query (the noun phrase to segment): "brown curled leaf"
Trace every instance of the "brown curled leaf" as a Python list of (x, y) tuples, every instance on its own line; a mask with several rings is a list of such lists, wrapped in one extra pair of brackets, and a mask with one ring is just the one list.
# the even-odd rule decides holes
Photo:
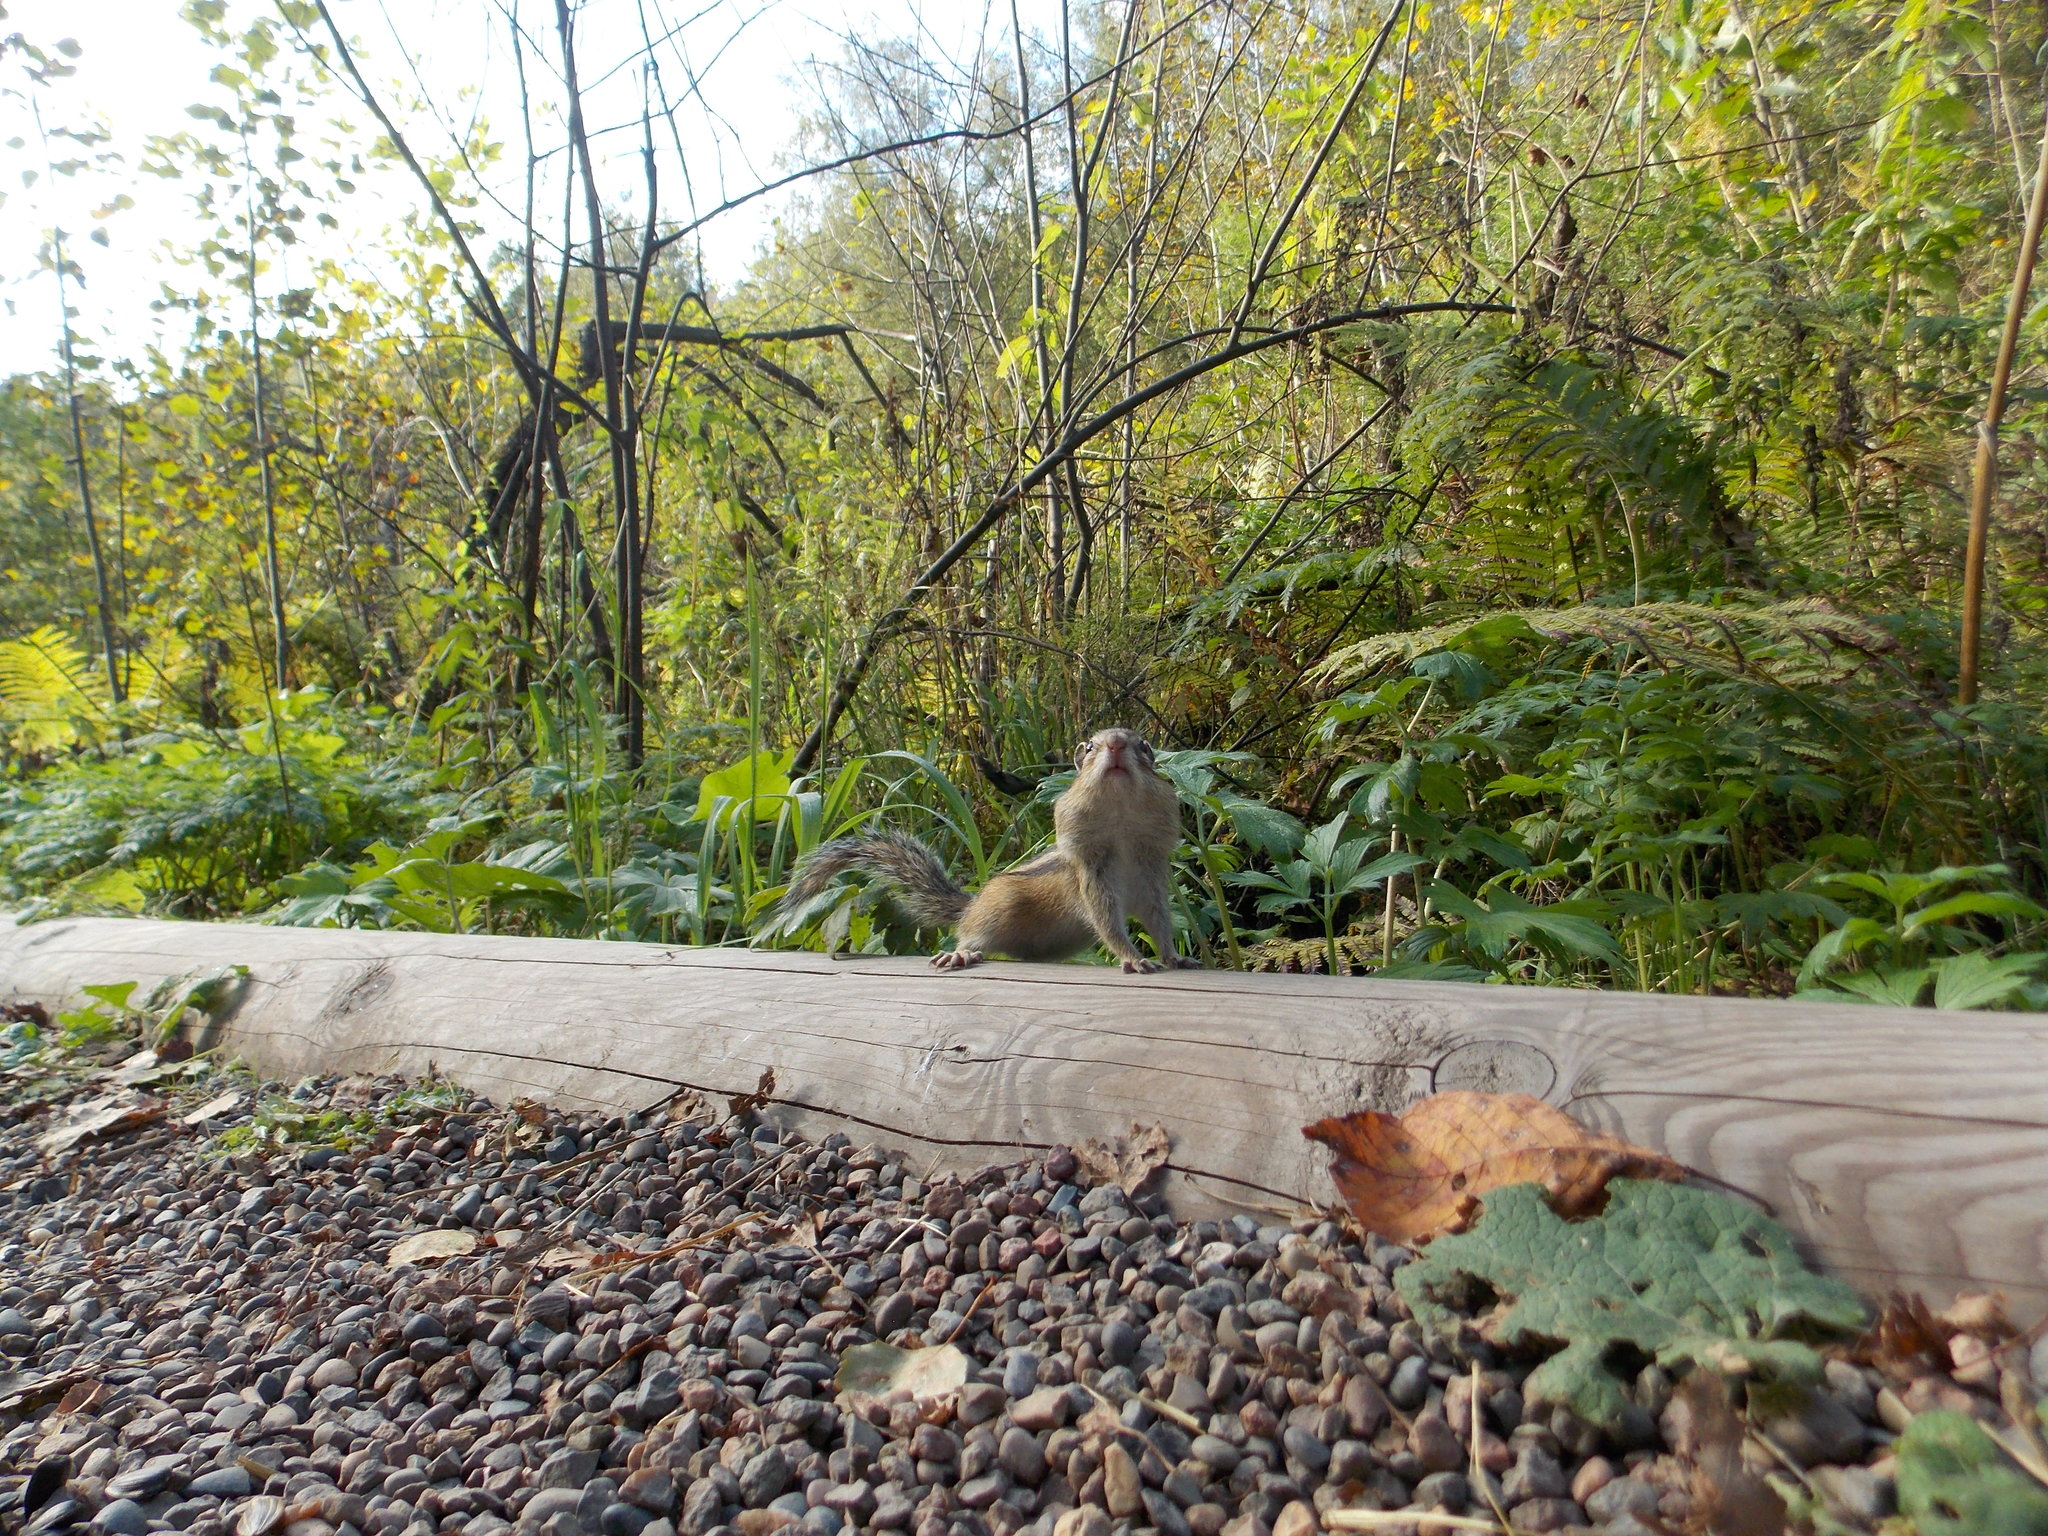
[(1529, 1095), (1451, 1091), (1426, 1098), (1399, 1117), (1368, 1110), (1304, 1127), (1303, 1135), (1333, 1150), (1332, 1177), (1360, 1226), (1399, 1244), (1414, 1245), (1442, 1233), (1464, 1231), (1487, 1190), (1529, 1182), (1541, 1185), (1556, 1213), (1570, 1220), (1597, 1210), (1608, 1181), (1616, 1176), (1681, 1181), (1686, 1169), (1660, 1154), (1590, 1130), (1559, 1109)]
[(776, 1086), (776, 1077), (772, 1068), (764, 1068), (753, 1092), (728, 1096), (728, 1104), (731, 1115), (737, 1119), (742, 1119), (760, 1109), (770, 1102)]
[(1127, 1135), (1116, 1139), (1113, 1145), (1098, 1139), (1084, 1140), (1073, 1149), (1082, 1175), (1090, 1185), (1115, 1184), (1131, 1194), (1138, 1194), (1157, 1177), (1167, 1164), (1170, 1153), (1170, 1136), (1163, 1125), (1140, 1126), (1134, 1123)]

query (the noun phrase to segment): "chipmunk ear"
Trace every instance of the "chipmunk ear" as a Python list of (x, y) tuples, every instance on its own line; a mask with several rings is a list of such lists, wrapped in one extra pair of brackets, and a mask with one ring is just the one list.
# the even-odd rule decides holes
[(1073, 760), (1077, 768), (1083, 766), (1088, 756), (1093, 749), (1094, 743), (1092, 739), (1084, 739), (1076, 745), (1073, 751)]

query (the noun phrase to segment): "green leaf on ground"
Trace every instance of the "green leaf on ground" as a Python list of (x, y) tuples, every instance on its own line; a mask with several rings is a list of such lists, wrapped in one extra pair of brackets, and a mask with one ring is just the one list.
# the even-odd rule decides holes
[(1466, 1233), (1437, 1238), (1396, 1275), (1397, 1288), (1425, 1327), (1454, 1326), (1455, 1310), (1441, 1298), (1470, 1294), (1474, 1281), (1492, 1290), (1503, 1303), (1483, 1327), (1490, 1340), (1512, 1348), (1564, 1346), (1532, 1372), (1522, 1388), (1528, 1401), (1569, 1405), (1584, 1421), (1617, 1430), (1630, 1405), (1622, 1386), (1627, 1356), (1651, 1356), (1664, 1365), (1706, 1364), (1726, 1372), (1797, 1384), (1819, 1379), (1821, 1362), (1812, 1347), (1789, 1335), (1817, 1330), (1850, 1333), (1864, 1324), (1864, 1306), (1849, 1287), (1808, 1271), (1784, 1228), (1760, 1213), (1718, 1193), (1663, 1182), (1617, 1179), (1608, 1186), (1608, 1205), (1600, 1216), (1569, 1224), (1552, 1212), (1538, 1185), (1516, 1185), (1489, 1193), (1478, 1222)]
[(2048, 1536), (2048, 1491), (2012, 1463), (1976, 1420), (1958, 1411), (1940, 1410), (1920, 1414), (1907, 1427), (1896, 1444), (1899, 1512), (1911, 1519), (1915, 1536)]

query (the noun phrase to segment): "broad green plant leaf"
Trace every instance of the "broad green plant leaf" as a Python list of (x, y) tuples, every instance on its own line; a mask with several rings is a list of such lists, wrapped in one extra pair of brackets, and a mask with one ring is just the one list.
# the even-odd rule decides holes
[[(1495, 888), (1484, 905), (1442, 881), (1430, 885), (1425, 893), (1440, 912), (1462, 921), (1446, 935), (1455, 943), (1498, 961), (1520, 943), (1549, 944), (1572, 956), (1620, 961), (1623, 953), (1615, 937), (1591, 917), (1552, 906), (1535, 907), (1503, 888)], [(1432, 931), (1426, 929), (1417, 935), (1418, 940)]]
[(1303, 824), (1289, 813), (1266, 803), (1228, 792), (1221, 792), (1211, 798), (1211, 803), (1225, 818), (1244, 843), (1269, 857), (1276, 858), (1294, 853), (1301, 845), (1305, 834)]
[(200, 1015), (203, 1027), (225, 1013), (239, 998), (249, 969), (242, 964), (227, 964), (198, 974), (167, 978), (159, 982), (149, 995), (148, 1008), (162, 1013), (154, 1034), (158, 1042), (169, 1039), (189, 1013)]
[(1854, 917), (1822, 938), (1807, 955), (1798, 974), (1797, 985), (1802, 990), (1814, 985), (1834, 965), (1872, 946), (1889, 943), (1891, 931), (1883, 924), (1867, 917)]
[(1864, 1323), (1864, 1306), (1849, 1287), (1806, 1269), (1785, 1229), (1765, 1215), (1716, 1192), (1651, 1181), (1615, 1179), (1603, 1214), (1574, 1224), (1557, 1216), (1536, 1184), (1517, 1185), (1487, 1194), (1479, 1221), (1467, 1232), (1438, 1238), (1396, 1274), (1396, 1286), (1424, 1326), (1454, 1328), (1458, 1313), (1445, 1301), (1479, 1282), (1495, 1291), (1503, 1303), (1481, 1326), (1489, 1339), (1511, 1348), (1528, 1349), (1564, 1341), (1563, 1348), (1532, 1371), (1522, 1389), (1528, 1402), (1567, 1405), (1588, 1423), (1618, 1431), (1631, 1405), (1609, 1358), (1624, 1345), (1667, 1366), (1703, 1366), (1799, 1386), (1818, 1381), (1822, 1362), (1812, 1347), (1787, 1335), (1814, 1329), (1850, 1333)]
[(1928, 966), (1864, 972), (1832, 977), (1824, 987), (1800, 991), (1797, 995), (1804, 1000), (1831, 995), (1836, 998), (1847, 996), (1884, 1006), (1913, 1007), (1918, 1005), (1934, 972)]
[(1909, 938), (1926, 928), (1944, 924), (1959, 916), (1982, 915), (2038, 920), (2046, 915), (2038, 904), (2014, 892), (1969, 892), (1945, 899), (1914, 911), (1908, 919), (1905, 934)]
[(1938, 1009), (1980, 1009), (2020, 1000), (2048, 957), (2035, 952), (1992, 957), (1978, 950), (1935, 962), (1934, 1006)]
[[(724, 819), (736, 818), (745, 806), (751, 819), (761, 822), (772, 818), (778, 801), (791, 789), (788, 770), (794, 759), (794, 751), (763, 750), (730, 766), (706, 775), (700, 786), (695, 817), (708, 820), (716, 812)], [(718, 806), (721, 800), (728, 802), (722, 809)]]
[(1915, 1536), (2048, 1536), (2048, 1491), (2013, 1464), (1976, 1419), (1959, 1411), (1937, 1410), (1920, 1414), (1908, 1425), (1896, 1444), (1899, 1512), (1910, 1519)]

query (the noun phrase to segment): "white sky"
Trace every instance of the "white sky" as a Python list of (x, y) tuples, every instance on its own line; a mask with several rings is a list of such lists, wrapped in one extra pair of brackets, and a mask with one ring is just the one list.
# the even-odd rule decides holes
[[(82, 344), (110, 356), (136, 355), (159, 333), (174, 344), (185, 324), (151, 312), (163, 280), (190, 288), (199, 279), (162, 259), (166, 246), (189, 246), (203, 234), (185, 184), (136, 172), (146, 138), (200, 127), (185, 112), (190, 102), (232, 103), (206, 76), (223, 58), (178, 16), (179, 0), (1, 0), (0, 34), (19, 33), (46, 49), (67, 37), (81, 45), (76, 74), (39, 92), (46, 124), (103, 122), (124, 163), (24, 188), (19, 171), (40, 166), (40, 155), (13, 63), (0, 96), (0, 141), (21, 135), (27, 145), (0, 158), (0, 375), (55, 367), (58, 327), (54, 278), (36, 270), (36, 250), (50, 225), (63, 225), (88, 281), (71, 295)], [(669, 96), (683, 95), (682, 55), (699, 75), (704, 104), (674, 117), (700, 208), (772, 179), (802, 113), (817, 99), (819, 72), (812, 60), (837, 55), (839, 32), (885, 37), (925, 26), (928, 45), (959, 52), (993, 20), (981, 0), (642, 0), (582, 0), (577, 26), (579, 63), (591, 131), (636, 118), (641, 86), (637, 68), (614, 68), (638, 52), (641, 26), (678, 28), (679, 52), (664, 53), (661, 68)], [(500, 193), (517, 206), (523, 153), (516, 80), (503, 14), (495, 0), (331, 0), (339, 24), (360, 45), (359, 62), (390, 108), (425, 93), (453, 121), (480, 110), (506, 151)], [(394, 175), (374, 179), (335, 212), (344, 224), (338, 237), (305, 229), (306, 249), (361, 262), (401, 211), (423, 204), (410, 180)], [(711, 278), (735, 278), (767, 234), (784, 199), (770, 196), (718, 219), (700, 235)], [(609, 206), (633, 205), (640, 187), (637, 133), (597, 139), (597, 152), (622, 157), (597, 171)], [(401, 126), (424, 155), (439, 154), (451, 140), (434, 118), (399, 112)], [(123, 191), (137, 204), (107, 220), (108, 247), (86, 243), (93, 210)], [(670, 138), (661, 168), (664, 215), (680, 213), (684, 196)], [(552, 0), (518, 0), (530, 26), (552, 45)], [(271, 252), (264, 292), (295, 286), (288, 253)], [(537, 100), (559, 100), (536, 60), (528, 56), (528, 81)], [(480, 209), (488, 233), (480, 254), (513, 226)], [(256, 14), (257, 0), (230, 0), (230, 21)], [(337, 109), (361, 127), (368, 112), (344, 100)], [(1046, 0), (1030, 0), (1025, 17), (1047, 12)], [(302, 143), (317, 125), (301, 120)]]

